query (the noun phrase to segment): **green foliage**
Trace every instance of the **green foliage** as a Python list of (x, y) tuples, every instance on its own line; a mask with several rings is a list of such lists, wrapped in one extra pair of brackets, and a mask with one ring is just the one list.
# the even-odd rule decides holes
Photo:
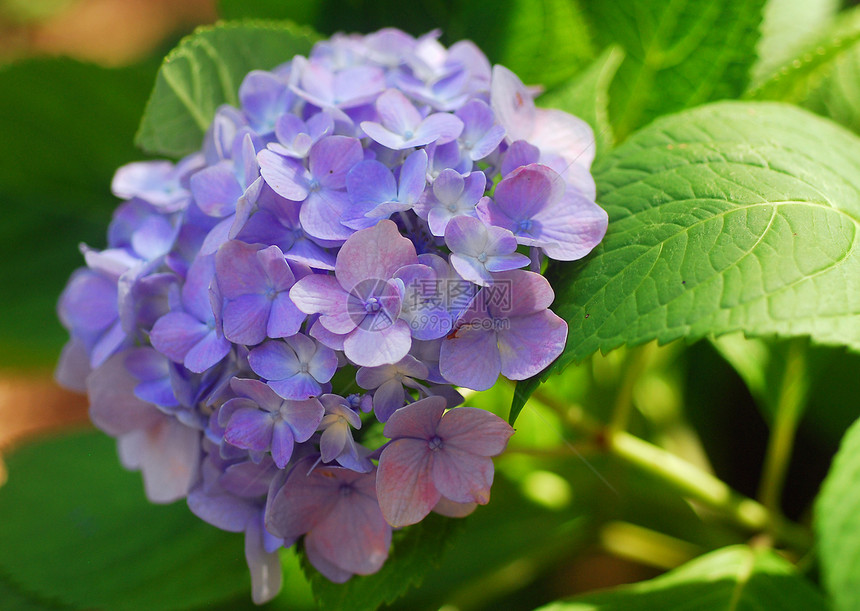
[(806, 48), (791, 61), (782, 66), (756, 88), (750, 91), (748, 96), (755, 99), (781, 100), (801, 105), (820, 114), (830, 117), (855, 131), (860, 133), (860, 6), (838, 16), (834, 24), (813, 44)]
[(19, 593), (38, 592), (39, 600), (54, 601), (75, 609), (106, 608), (114, 610), (187, 609), (239, 597), (248, 598), (250, 585), (241, 535), (223, 532), (201, 521), (181, 503), (164, 506), (153, 505), (145, 499), (139, 475), (126, 472), (118, 464), (114, 440), (99, 433), (86, 432), (26, 446), (8, 458), (9, 481), (0, 491), (0, 585), (6, 575)]
[(771, 611), (825, 611), (828, 607), (826, 600), (809, 582), (796, 574), (792, 565), (772, 551), (765, 549), (758, 550), (744, 546), (733, 546), (707, 554), (665, 575), (649, 581), (542, 607), (541, 611), (676, 611), (696, 608), (700, 611), (755, 611), (762, 608)]
[(201, 28), (185, 39), (167, 56), (158, 72), (153, 92), (145, 110), (136, 139), (137, 145), (149, 152), (178, 157), (200, 149), (204, 135), (218, 107), (223, 104), (238, 106), (238, 91), (242, 80), (249, 71), (256, 69), (270, 69), (289, 60), (296, 54), (307, 54), (316, 37), (311, 31), (283, 22), (240, 22)]
[(860, 555), (860, 480), (860, 420), (858, 420), (846, 434), (825, 481), (815, 507), (815, 526), (819, 541), (819, 548), (824, 582), (832, 597), (838, 611), (856, 610), (860, 605), (860, 564), (857, 560)]
[(384, 604), (393, 602), (411, 587), (420, 584), (427, 569), (437, 564), (445, 549), (447, 540), (460, 524), (456, 521), (432, 514), (421, 522), (405, 530), (399, 531), (393, 536), (393, 549), (387, 561), (377, 573), (367, 576), (354, 576), (345, 584), (335, 584), (329, 581), (306, 562), (303, 563), (315, 596), (322, 609), (337, 609), (341, 611), (370, 611)]
[(741, 0), (730, 2), (708, 2), (656, 0), (621, 0), (616, 2), (587, 2), (583, 5), (592, 20), (597, 41), (605, 45), (616, 43), (627, 53), (610, 90), (610, 113), (619, 139), (623, 140), (633, 131), (658, 116), (715, 100), (735, 97), (746, 89), (749, 69), (754, 60), (764, 0)]
[(82, 242), (98, 247), (104, 246), (106, 227), (117, 201), (110, 193), (110, 179), (118, 166), (141, 157), (132, 144), (132, 138), (149, 91), (156, 64), (150, 63), (119, 69), (107, 69), (68, 60), (29, 60), (0, 69), (0, 90), (8, 94), (0, 96), (0, 129), (5, 145), (0, 148), (0, 198), (7, 212), (0, 226), (0, 285), (5, 298), (0, 300), (0, 366), (52, 366), (67, 335), (56, 319), (56, 301), (72, 270), (84, 263), (77, 246)]
[(761, 37), (757, 46), (757, 60), (751, 70), (751, 86), (756, 87), (782, 67), (788, 64), (811, 44), (832, 21), (841, 4), (840, 0), (768, 0), (764, 9), (761, 27)]
[(538, 103), (543, 107), (560, 109), (586, 120), (594, 131), (596, 151), (599, 156), (614, 146), (614, 136), (608, 113), (609, 97), (609, 87), (624, 57), (624, 53), (618, 46), (610, 46), (587, 68), (572, 79), (539, 98)]
[[(683, 337), (689, 340), (741, 330), (749, 336), (810, 336), (815, 342), (860, 350), (860, 256), (855, 248), (860, 211), (860, 140), (831, 123), (789, 106), (748, 103), (719, 103), (667, 117), (640, 131), (594, 167), (599, 202), (609, 211), (610, 223), (606, 238), (585, 261), (553, 265), (547, 274), (556, 290), (555, 310), (570, 326), (568, 343), (556, 367), (626, 344), (635, 345), (656, 339), (663, 343)], [(535, 382), (520, 383), (515, 409), (534, 391)]]

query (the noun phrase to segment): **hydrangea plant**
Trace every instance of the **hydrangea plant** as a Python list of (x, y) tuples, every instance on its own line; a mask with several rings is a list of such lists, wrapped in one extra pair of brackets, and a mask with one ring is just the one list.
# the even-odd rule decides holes
[(445, 49), (435, 32), (416, 38), (394, 28), (363, 36), (336, 35), (269, 71), (253, 70), (244, 77), (238, 92), (239, 106), (219, 107), (198, 150), (178, 162), (143, 160), (118, 169), (111, 187), (121, 202), (109, 227), (107, 249), (82, 248), (87, 265), (74, 273), (60, 299), (59, 314), (71, 337), (58, 367), (58, 378), (69, 386), (88, 390), (94, 424), (117, 439), (123, 465), (142, 471), (147, 494), (154, 503), (183, 499), (201, 519), (230, 532), (244, 532), (255, 602), (269, 601), (282, 587), (278, 548), (301, 544), (309, 562), (330, 581), (340, 582), (379, 571), (388, 556), (393, 531), (419, 522), (432, 512), (460, 518), (489, 501), (494, 472), (492, 458), (503, 452), (514, 429), (493, 413), (465, 406), (457, 387), (485, 391), (501, 376), (523, 381), (541, 372), (564, 351), (568, 324), (550, 309), (555, 293), (541, 273), (547, 259), (570, 262), (586, 256), (605, 236), (609, 216), (597, 203), (589, 169), (595, 153), (592, 128), (571, 114), (535, 107), (533, 91), (503, 65), (492, 66), (475, 44), (464, 40)]

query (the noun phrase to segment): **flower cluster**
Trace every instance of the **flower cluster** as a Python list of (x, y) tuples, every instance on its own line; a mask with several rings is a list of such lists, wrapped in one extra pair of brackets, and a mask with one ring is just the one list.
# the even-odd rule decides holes
[(490, 389), (500, 374), (517, 381), (538, 373), (561, 353), (568, 332), (565, 322), (548, 309), (554, 293), (540, 272), (544, 257), (571, 261), (585, 256), (604, 236), (608, 216), (594, 201), (592, 132), (584, 122), (563, 112), (535, 108), (532, 92), (507, 68), (491, 65), (473, 44), (465, 40), (445, 49), (433, 33), (417, 39), (390, 28), (367, 36), (336, 36), (273, 70), (248, 73), (239, 90), (241, 108), (221, 107), (200, 150), (175, 164), (165, 161), (132, 163), (118, 170), (111, 188), (122, 201), (110, 225), (106, 250), (82, 249), (87, 265), (73, 274), (59, 302), (60, 318), (71, 334), (56, 374), (65, 385), (88, 390), (94, 424), (117, 438), (122, 464), (142, 471), (147, 494), (156, 503), (186, 498), (193, 513), (224, 530), (244, 532), (255, 601), (266, 601), (281, 588), (277, 549), (300, 540), (311, 564), (335, 583), (377, 571), (387, 558), (393, 529), (420, 522), (430, 511), (461, 517), (489, 499), (494, 456), (502, 452), (514, 430), (497, 416), (462, 404), (455, 386)]

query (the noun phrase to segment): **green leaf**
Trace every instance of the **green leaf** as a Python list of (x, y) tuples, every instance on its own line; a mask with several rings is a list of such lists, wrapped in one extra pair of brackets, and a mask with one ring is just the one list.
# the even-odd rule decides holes
[(692, 609), (703, 611), (756, 611), (762, 609), (770, 611), (822, 611), (828, 609), (827, 601), (807, 580), (796, 574), (794, 567), (771, 550), (765, 549), (756, 550), (745, 546), (733, 546), (718, 550), (696, 559), (664, 575), (649, 581), (588, 595), (566, 602), (558, 602), (541, 608), (541, 611), (678, 611)]
[[(550, 88), (569, 79), (594, 55), (587, 26), (577, 4), (568, 0), (505, 0), (501, 2), (497, 0), (467, 1), (463, 2), (463, 11), (459, 16), (459, 24), (464, 30), (460, 36), (473, 39), (480, 47), (494, 40), (500, 41), (498, 51), (491, 56), (492, 62), (502, 64), (514, 71), (526, 84), (542, 85)], [(480, 27), (489, 28), (481, 37), (474, 36), (473, 31)]]
[(691, 0), (620, 0), (615, 2), (585, 2), (584, 6), (591, 18), (598, 41), (604, 44), (618, 43), (627, 54), (610, 89), (610, 112), (619, 140), (623, 140), (634, 130), (658, 116), (718, 99), (736, 97), (746, 89), (749, 69), (755, 57), (755, 46), (759, 37), (758, 29), (765, 0), (740, 0), (732, 2), (698, 2)]
[(251, 21), (202, 27), (186, 38), (166, 57), (159, 71), (136, 138), (136, 143), (146, 151), (177, 157), (190, 153), (201, 148), (204, 135), (218, 107), (223, 104), (238, 105), (238, 89), (245, 75), (253, 69), (270, 69), (291, 60), (296, 54), (308, 54), (316, 36), (308, 29), (284, 22)]
[(73, 269), (84, 264), (77, 244), (84, 242), (96, 247), (104, 246), (107, 223), (118, 202), (110, 193), (111, 177), (118, 166), (141, 157), (131, 142), (157, 66), (154, 62), (118, 69), (108, 69), (64, 59), (26, 61), (0, 69), (0, 130), (6, 144), (0, 148), (0, 198), (5, 208), (0, 230), (0, 284), (5, 298), (0, 300), (0, 366), (45, 366), (54, 363), (67, 336), (58, 321), (55, 310), (57, 299)]
[(860, 608), (860, 513), (860, 419), (847, 432), (825, 480), (815, 506), (815, 530), (819, 540), (819, 550), (824, 582), (834, 601), (836, 610), (852, 611)]
[(808, 47), (804, 53), (785, 65), (755, 89), (748, 92), (748, 97), (755, 99), (779, 100), (801, 105), (813, 111), (830, 117), (855, 131), (860, 133), (860, 7), (856, 7), (840, 16), (829, 30), (814, 44)]
[(561, 109), (583, 119), (589, 123), (595, 135), (596, 152), (599, 156), (614, 146), (614, 136), (608, 113), (610, 85), (624, 57), (624, 53), (620, 47), (614, 45), (609, 47), (584, 71), (555, 89), (539, 98), (538, 104), (545, 107)]
[(782, 67), (788, 64), (810, 44), (829, 26), (840, 7), (841, 2), (837, 0), (768, 0), (764, 10), (760, 39), (757, 46), (758, 58), (751, 70), (751, 86), (756, 87)]
[[(551, 265), (547, 275), (556, 292), (554, 310), (569, 323), (568, 342), (554, 369), (583, 359), (598, 350), (605, 352), (624, 344), (637, 345), (657, 338), (662, 344), (680, 338), (691, 340), (740, 330), (749, 336), (811, 337), (814, 343), (845, 346), (860, 352), (860, 251), (856, 247), (860, 208), (860, 139), (841, 128), (802, 110), (787, 105), (728, 102), (703, 107), (659, 120), (604, 157), (594, 168), (599, 203), (609, 211), (610, 225), (604, 240), (585, 261)], [(517, 392), (526, 397), (535, 383), (527, 382)]]
[(7, 575), (20, 589), (77, 609), (104, 608), (115, 610), (187, 609), (250, 596), (249, 573), (244, 559), (242, 535), (217, 530), (192, 514), (183, 503), (152, 505), (145, 499), (139, 474), (126, 472), (119, 465), (114, 440), (99, 433), (84, 432), (26, 446), (8, 457), (9, 481), (0, 491), (0, 575)]
[(457, 529), (460, 523), (456, 520), (431, 514), (420, 523), (395, 533), (393, 539), (393, 549), (387, 561), (377, 573), (367, 576), (355, 576), (343, 585), (330, 582), (304, 560), (303, 564), (315, 596), (322, 609), (336, 609), (340, 611), (371, 611), (386, 603), (393, 602), (411, 587), (419, 585), (427, 569), (437, 563), (445, 550), (447, 540)]

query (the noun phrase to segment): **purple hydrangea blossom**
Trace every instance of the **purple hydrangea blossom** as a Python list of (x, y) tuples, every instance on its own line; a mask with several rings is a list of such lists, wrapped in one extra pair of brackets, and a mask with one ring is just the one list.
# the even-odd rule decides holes
[(341, 467), (320, 467), (310, 470), (312, 463), (309, 459), (295, 465), (281, 488), (269, 497), (265, 521), (267, 529), (276, 536), (291, 539), (304, 535), (304, 544), (309, 561), (330, 580), (340, 583), (347, 581), (353, 574), (367, 575), (377, 571), (387, 558), (391, 540), (392, 528), (383, 517), (377, 497), (375, 469), (368, 473), (360, 473)]
[(269, 452), (278, 468), (283, 469), (289, 462), (295, 444), (307, 441), (315, 431), (324, 414), (324, 408), (318, 399), (293, 400), (281, 398), (265, 384), (257, 380), (234, 378), (230, 386), (239, 396), (224, 403), (219, 414), (219, 423), (225, 427), (224, 440), (233, 445), (260, 454)]
[(447, 403), (440, 397), (428, 397), (396, 411), (386, 423), (384, 434), (392, 441), (381, 453), (377, 475), (377, 490), (380, 506), (387, 522), (396, 528), (419, 522), (444, 498), (457, 503), (488, 503), (493, 476), (493, 464), (489, 457), (501, 454), (514, 431), (506, 422), (486, 411), (465, 407), (455, 408), (444, 414)]
[(544, 259), (573, 260), (586, 256), (606, 232), (607, 215), (594, 201), (592, 134), (585, 123), (562, 112), (536, 108), (531, 90), (506, 68), (495, 66), (468, 40), (444, 48), (438, 30), (417, 38), (391, 28), (366, 36), (337, 35), (270, 71), (251, 71), (238, 89), (239, 108), (219, 106), (199, 150), (178, 162), (143, 161), (119, 168), (111, 187), (121, 202), (109, 226), (106, 250), (81, 248), (87, 265), (73, 274), (59, 302), (59, 316), (71, 335), (55, 375), (63, 384), (89, 392), (92, 422), (116, 439), (122, 464), (142, 472), (146, 494), (156, 503), (185, 498), (194, 513), (221, 529), (244, 534), (254, 602), (270, 600), (282, 585), (277, 549), (299, 543), (312, 566), (337, 583), (378, 571), (388, 556), (392, 529), (415, 523), (431, 512), (461, 518), (488, 501), (493, 477), (492, 457), (503, 451), (513, 430), (496, 416), (465, 406), (456, 386), (486, 390), (502, 375), (517, 381), (536, 375), (563, 351), (568, 325), (549, 309), (554, 292), (539, 272)]

